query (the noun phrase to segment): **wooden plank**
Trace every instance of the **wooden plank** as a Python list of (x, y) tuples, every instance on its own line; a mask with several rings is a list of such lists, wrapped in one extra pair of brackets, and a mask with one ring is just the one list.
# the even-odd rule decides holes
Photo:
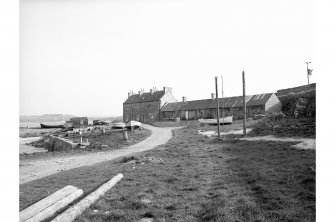
[(79, 189), (73, 186), (69, 185), (59, 190), (43, 199), (25, 209), (20, 212), (20, 222), (26, 221), (28, 219), (37, 214), (46, 208), (50, 206), (56, 202), (67, 196), (76, 190), (78, 190)]
[(50, 206), (46, 208), (24, 222), (39, 222), (44, 220), (52, 216), (58, 211), (65, 208), (65, 207), (83, 194), (83, 190), (81, 189), (77, 189), (72, 193), (67, 196), (56, 202)]
[(123, 176), (122, 174), (118, 174), (118, 175), (114, 177), (106, 183), (104, 184), (95, 191), (90, 194), (87, 196), (82, 200), (75, 205), (71, 207), (67, 210), (52, 220), (51, 222), (69, 222), (73, 221), (76, 217), (83, 213), (85, 209), (86, 209), (97, 200), (106, 192), (110, 189), (119, 181), (120, 181)]

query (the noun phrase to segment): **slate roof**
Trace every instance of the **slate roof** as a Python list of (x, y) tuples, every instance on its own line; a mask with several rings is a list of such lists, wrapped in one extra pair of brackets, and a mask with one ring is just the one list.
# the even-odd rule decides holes
[(146, 102), (159, 101), (164, 95), (165, 94), (164, 91), (156, 91), (152, 93), (148, 92), (141, 94), (143, 95), (135, 94), (133, 95), (128, 98), (127, 99), (124, 103), (125, 104), (138, 103), (142, 102)]
[[(217, 104), (216, 99), (207, 99), (203, 100), (197, 100), (182, 102), (169, 103), (164, 106), (161, 111), (166, 111), (187, 110), (211, 109), (211, 108), (215, 109), (217, 108)], [(246, 106), (254, 106), (265, 105), (266, 103), (273, 93), (268, 93), (266, 94), (261, 94), (250, 96), (246, 96)], [(219, 106), (222, 107), (222, 100), (224, 103), (224, 107), (226, 108), (241, 107), (243, 106), (243, 96), (237, 96), (233, 97), (227, 97), (223, 99), (221, 97), (219, 100)]]
[(168, 103), (163, 107), (162, 107), (161, 111), (165, 112), (169, 112), (179, 110), (181, 110), (182, 106), (186, 105), (185, 104), (184, 102), (174, 102), (172, 103)]
[(273, 94), (274, 93), (265, 93), (267, 94), (263, 94), (253, 95), (250, 99), (246, 104), (248, 106), (256, 106), (265, 105), (266, 103), (270, 98)]

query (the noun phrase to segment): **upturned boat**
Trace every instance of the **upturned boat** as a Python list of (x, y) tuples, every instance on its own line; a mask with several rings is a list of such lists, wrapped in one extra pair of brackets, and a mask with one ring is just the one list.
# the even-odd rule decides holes
[(63, 125), (52, 125), (40, 124), (41, 128), (65, 128), (65, 126)]
[[(219, 119), (219, 123), (222, 124), (232, 124), (233, 120), (233, 116), (226, 116), (228, 117), (220, 118)], [(217, 125), (217, 119), (198, 119), (199, 122), (203, 124)]]

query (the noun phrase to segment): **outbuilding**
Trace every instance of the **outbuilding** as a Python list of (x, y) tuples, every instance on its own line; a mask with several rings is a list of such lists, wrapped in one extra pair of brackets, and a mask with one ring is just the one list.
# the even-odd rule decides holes
[[(161, 109), (162, 118), (166, 119), (171, 118), (191, 119), (208, 118), (217, 118), (217, 101), (212, 92), (210, 99), (187, 101), (184, 98), (182, 102), (168, 103)], [(265, 94), (261, 94), (250, 96), (246, 96), (247, 117), (252, 117), (258, 114), (266, 114), (276, 112), (281, 110), (281, 104), (280, 102), (274, 93), (267, 93)], [(223, 115), (224, 110), (224, 116), (228, 116), (232, 115), (235, 119), (239, 119), (243, 118), (243, 96), (236, 96), (234, 97), (227, 97), (223, 99), (221, 97), (219, 100), (219, 117), (221, 118)]]

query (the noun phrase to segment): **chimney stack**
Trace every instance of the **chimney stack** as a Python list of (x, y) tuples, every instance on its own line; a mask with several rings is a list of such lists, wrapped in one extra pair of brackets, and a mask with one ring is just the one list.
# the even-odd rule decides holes
[(214, 100), (215, 98), (215, 94), (213, 93), (211, 93), (211, 99)]
[(128, 92), (128, 98), (135, 94), (133, 91), (129, 91), (131, 92)]
[(144, 89), (142, 89), (137, 93), (141, 96), (144, 92)]
[(186, 102), (187, 101), (187, 97), (183, 96), (182, 98), (182, 102)]
[(154, 88), (150, 89), (150, 93), (152, 94), (157, 91), (156, 87), (152, 87)]
[(172, 92), (172, 88), (170, 87), (163, 87), (164, 94), (165, 92), (166, 94), (169, 90), (171, 94)]

